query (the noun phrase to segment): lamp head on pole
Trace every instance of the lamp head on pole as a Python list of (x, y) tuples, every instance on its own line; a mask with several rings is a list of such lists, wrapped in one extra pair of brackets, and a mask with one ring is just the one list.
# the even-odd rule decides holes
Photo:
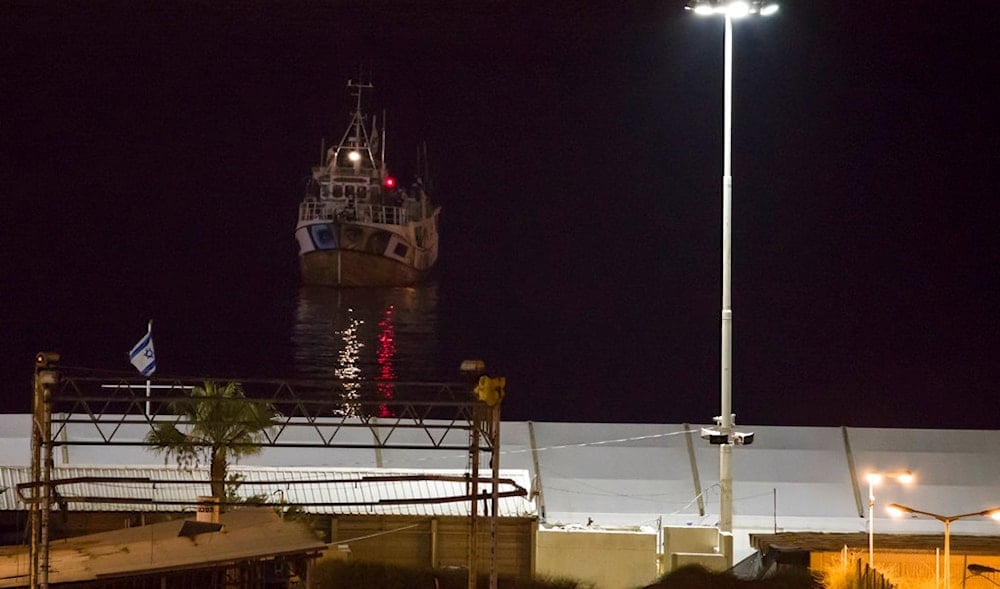
[(866, 473), (865, 477), (870, 486), (877, 486), (884, 480), (888, 478), (893, 479), (905, 485), (914, 482), (915, 478), (912, 472), (908, 470), (897, 470), (899, 471), (878, 472), (874, 471)]
[(779, 6), (775, 0), (690, 0), (684, 8), (702, 16), (723, 15), (735, 19), (756, 15), (761, 16), (770, 16), (777, 13)]
[(1000, 521), (1000, 507), (995, 507), (990, 509), (974, 512), (952, 515), (943, 515), (917, 509), (896, 503), (892, 503), (886, 507), (889, 514), (898, 517), (906, 514), (927, 516), (943, 522), (950, 522), (962, 519), (976, 517), (990, 517), (996, 520)]

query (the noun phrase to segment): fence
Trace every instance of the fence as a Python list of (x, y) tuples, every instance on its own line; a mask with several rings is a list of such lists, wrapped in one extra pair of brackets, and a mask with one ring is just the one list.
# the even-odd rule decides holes
[(855, 563), (853, 574), (849, 577), (848, 582), (843, 589), (895, 589), (896, 586), (891, 583), (887, 578), (875, 569), (858, 559)]

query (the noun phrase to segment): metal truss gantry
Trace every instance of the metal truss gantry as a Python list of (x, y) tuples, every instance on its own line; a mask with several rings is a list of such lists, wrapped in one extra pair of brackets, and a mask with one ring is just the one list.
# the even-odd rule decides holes
[[(499, 497), (527, 495), (527, 490), (499, 477), (500, 403), (488, 404), (476, 398), (470, 382), (392, 382), (392, 397), (386, 395), (384, 382), (330, 380), (326, 381), (195, 378), (158, 379), (108, 378), (80, 375), (58, 366), (59, 354), (41, 352), (36, 358), (33, 398), (31, 483), (18, 489), (18, 494), (30, 507), (31, 538), (30, 555), (30, 588), (48, 589), (49, 525), (51, 506), (57, 496), (60, 502), (73, 502), (75, 498), (58, 495), (57, 486), (82, 480), (62, 481), (52, 479), (54, 448), (64, 446), (147, 446), (144, 435), (136, 439), (135, 430), (150, 431), (164, 423), (181, 428), (192, 425), (176, 408), (192, 402), (191, 390), (208, 382), (240, 382), (249, 401), (267, 403), (277, 416), (277, 426), (262, 433), (261, 442), (247, 445), (268, 448), (294, 448), (434, 450), (467, 452), (469, 457), (465, 496), (443, 498), (439, 501), (468, 501), (470, 505), (469, 532), (469, 588), (476, 587), (478, 503), (481, 499), (479, 483), (490, 483), (491, 568), (490, 587), (496, 588), (496, 534)], [(480, 453), (489, 452), (490, 478), (480, 478)], [(358, 430), (367, 430), (365, 441), (359, 441)], [(506, 483), (514, 489), (501, 492), (499, 486)]]

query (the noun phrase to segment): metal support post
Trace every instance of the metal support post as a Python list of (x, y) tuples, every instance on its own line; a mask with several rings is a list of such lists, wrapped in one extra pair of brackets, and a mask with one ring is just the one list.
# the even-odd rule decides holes
[(468, 589), (476, 589), (477, 583), (477, 573), (478, 551), (477, 547), (478, 531), (478, 488), (480, 443), (481, 413), (478, 406), (473, 411), (473, 422), (470, 434), (471, 438), (470, 445), (471, 476), (468, 491), (470, 503), (470, 511), (468, 549)]
[(491, 535), (491, 556), (490, 589), (498, 589), (498, 568), (497, 564), (498, 556), (498, 528), (499, 495), (498, 489), (499, 485), (500, 457), (499, 447), (500, 443), (500, 404), (498, 403), (490, 407), (491, 422), (490, 431), (490, 440), (492, 475), (491, 484), (492, 488), (491, 495), (491, 511), (490, 515)]

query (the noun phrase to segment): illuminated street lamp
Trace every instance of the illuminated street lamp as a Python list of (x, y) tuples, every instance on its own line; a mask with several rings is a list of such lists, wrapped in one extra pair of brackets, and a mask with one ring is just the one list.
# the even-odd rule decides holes
[(887, 508), (890, 514), (898, 517), (906, 513), (922, 515), (936, 519), (944, 524), (944, 560), (945, 566), (944, 570), (945, 584), (945, 589), (950, 589), (950, 526), (952, 522), (961, 519), (988, 516), (1000, 521), (1000, 507), (996, 507), (982, 511), (949, 516), (942, 515), (916, 509), (903, 505), (892, 503)]
[(884, 472), (867, 472), (866, 479), (868, 483), (868, 502), (869, 512), (868, 516), (869, 540), (869, 566), (874, 569), (874, 507), (875, 503), (874, 488), (876, 486), (886, 479), (894, 479), (903, 484), (908, 484), (913, 482), (914, 478), (913, 474), (907, 470)]
[(731, 212), (732, 190), (731, 159), (732, 102), (732, 20), (750, 16), (770, 16), (778, 10), (777, 2), (770, 0), (736, 1), (709, 0), (690, 0), (685, 8), (700, 16), (723, 16), (725, 21), (724, 54), (724, 165), (722, 183), (723, 216), (722, 229), (722, 300), (721, 323), (721, 413), (716, 419), (717, 429), (702, 432), (702, 436), (720, 447), (720, 532), (732, 533), (732, 482), (730, 458), (733, 443), (750, 443), (753, 438), (752, 434), (739, 434), (733, 431), (734, 423), (731, 395), (732, 331), (731, 287)]

